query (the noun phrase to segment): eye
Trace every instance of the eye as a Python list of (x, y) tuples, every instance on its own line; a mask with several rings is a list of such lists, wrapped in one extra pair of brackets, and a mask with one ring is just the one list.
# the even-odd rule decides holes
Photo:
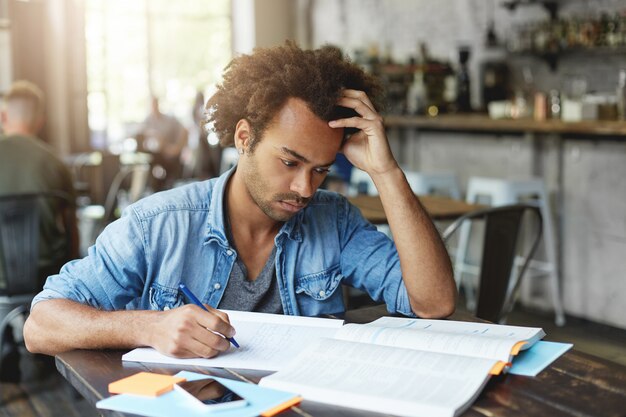
[(321, 174), (327, 174), (330, 170), (330, 168), (320, 167), (314, 169), (316, 173)]
[(293, 161), (281, 159), (281, 160), (285, 166), (290, 167), (296, 167), (297, 165), (297, 163)]

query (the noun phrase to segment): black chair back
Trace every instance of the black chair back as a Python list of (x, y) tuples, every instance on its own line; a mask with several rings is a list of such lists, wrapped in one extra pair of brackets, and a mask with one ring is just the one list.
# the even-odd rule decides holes
[[(483, 246), (476, 311), (474, 313), (477, 317), (497, 323), (502, 322), (513, 308), (521, 280), (539, 244), (542, 233), (543, 223), (540, 211), (536, 205), (528, 204), (518, 204), (478, 210), (467, 214), (459, 218), (445, 230), (442, 237), (447, 242), (450, 237), (465, 221), (485, 220)], [(529, 213), (536, 218), (536, 228), (531, 246), (522, 257), (521, 266), (516, 273), (516, 260), (518, 256), (520, 230), (526, 213)], [(526, 224), (530, 225), (534, 223), (529, 220)]]
[[(0, 196), (0, 295), (11, 296), (25, 294), (35, 294), (41, 290), (38, 270), (40, 231), (40, 219), (42, 211), (75, 205), (65, 193), (57, 192), (48, 192), (46, 193), (19, 194)], [(71, 245), (71, 232), (66, 230), (68, 252)]]

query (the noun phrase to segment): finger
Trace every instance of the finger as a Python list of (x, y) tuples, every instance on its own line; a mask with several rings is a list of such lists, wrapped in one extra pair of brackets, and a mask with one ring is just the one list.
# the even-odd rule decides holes
[(228, 314), (220, 310), (214, 308), (210, 306), (205, 304), (205, 307), (211, 312), (219, 316), (225, 322), (230, 324), (230, 322)]
[(223, 350), (214, 348), (199, 341), (194, 339), (190, 339), (184, 349), (187, 356), (184, 357), (192, 357), (199, 358), (197, 357), (206, 358), (210, 358), (215, 356), (219, 354)]
[[(173, 357), (184, 359), (187, 358), (197, 358), (201, 356), (198, 354), (188, 349), (180, 348)], [(206, 358), (211, 357), (213, 356), (206, 356)]]
[(201, 309), (198, 306), (196, 309), (197, 316), (196, 317), (197, 322), (202, 326), (227, 337), (233, 337), (236, 333), (234, 328), (230, 324), (229, 322), (224, 320), (221, 316), (222, 312), (219, 312), (220, 314), (214, 309), (209, 310), (208, 312)]
[(225, 351), (229, 349), (230, 345), (229, 341), (220, 334), (215, 333), (212, 329), (205, 327), (199, 323), (196, 323), (196, 325), (192, 326), (188, 333), (189, 338), (202, 344), (218, 351)]
[(351, 108), (355, 110), (359, 115), (368, 119), (373, 120), (378, 114), (369, 107), (362, 101), (356, 98), (342, 97), (337, 101), (337, 105), (344, 107)]
[(372, 129), (383, 129), (382, 121), (378, 119), (374, 120), (365, 119), (361, 117), (353, 117), (351, 118), (347, 118), (331, 121), (329, 122), (329, 126), (333, 128), (356, 128), (361, 130)]
[(359, 90), (349, 89), (345, 89), (343, 90), (342, 91), (342, 95), (346, 97), (354, 98), (359, 100), (366, 104), (372, 111), (376, 111), (375, 107), (365, 92)]

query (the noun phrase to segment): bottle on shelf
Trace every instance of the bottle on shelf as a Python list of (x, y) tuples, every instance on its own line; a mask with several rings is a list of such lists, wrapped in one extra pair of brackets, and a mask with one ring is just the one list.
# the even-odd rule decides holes
[(456, 106), (458, 112), (471, 112), (472, 109), (470, 95), (470, 81), (469, 72), (467, 66), (467, 62), (469, 58), (470, 50), (468, 47), (461, 47), (459, 50), (459, 62), (460, 66), (457, 74), (456, 93)]
[(561, 100), (560, 93), (557, 89), (553, 89), (549, 91), (548, 100), (548, 113), (551, 119), (560, 119), (561, 115)]
[(621, 69), (619, 73), (619, 77), (618, 84), (616, 92), (617, 100), (617, 116), (618, 120), (626, 120), (626, 69)]
[(427, 93), (424, 81), (424, 74), (421, 66), (417, 66), (413, 76), (413, 81), (408, 90), (407, 95), (407, 113), (414, 115), (424, 113), (427, 105)]
[(509, 38), (508, 45), (510, 52), (545, 54), (555, 54), (563, 51), (593, 49), (597, 48), (608, 49), (626, 47), (626, 9), (612, 13), (604, 12), (598, 15), (582, 16), (570, 16), (552, 20), (547, 20), (520, 25)]

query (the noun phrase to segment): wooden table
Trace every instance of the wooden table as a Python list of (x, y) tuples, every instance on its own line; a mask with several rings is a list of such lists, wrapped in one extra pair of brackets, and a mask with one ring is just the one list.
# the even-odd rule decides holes
[[(626, 411), (626, 367), (571, 349), (535, 378), (510, 375), (503, 375), (492, 378), (476, 401), (463, 415), (468, 417), (563, 416), (624, 416)], [(185, 370), (256, 383), (270, 372), (211, 368), (187, 367), (154, 364), (126, 363), (121, 362), (122, 351), (99, 351), (77, 350), (58, 355), (56, 359), (57, 369), (91, 404), (109, 396), (107, 387), (110, 382), (143, 371), (172, 374)], [(328, 416), (348, 417), (353, 416), (374, 416), (380, 414), (306, 401), (299, 406), (280, 415), (287, 417), (303, 416), (307, 417)], [(373, 320), (385, 314), (385, 308), (377, 306), (346, 313), (346, 321), (361, 323)], [(476, 320), (465, 314), (457, 313), (451, 318), (457, 320)], [(120, 416), (119, 412), (101, 411), (106, 416)]]
[[(481, 205), (467, 203), (464, 201), (446, 197), (421, 195), (423, 196), (417, 196), (427, 212), (433, 220), (449, 220), (457, 218), (467, 213), (485, 207)], [(369, 221), (374, 224), (384, 224), (388, 222), (379, 196), (361, 195), (352, 197), (347, 198), (351, 203), (361, 210), (362, 215)]]

